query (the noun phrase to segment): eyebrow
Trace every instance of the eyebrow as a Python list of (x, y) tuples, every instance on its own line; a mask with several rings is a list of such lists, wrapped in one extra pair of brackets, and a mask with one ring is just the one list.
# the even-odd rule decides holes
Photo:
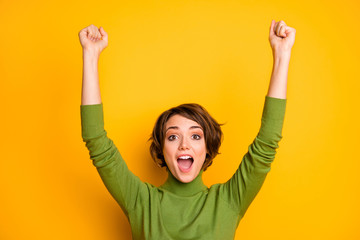
[[(179, 129), (179, 127), (177, 126), (171, 126), (164, 132), (166, 132), (170, 129)], [(198, 128), (202, 130), (204, 130), (199, 126), (192, 126), (188, 129), (194, 129)]]

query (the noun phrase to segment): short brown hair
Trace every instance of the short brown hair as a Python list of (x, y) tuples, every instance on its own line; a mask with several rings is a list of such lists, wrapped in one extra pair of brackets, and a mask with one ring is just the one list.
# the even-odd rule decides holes
[(176, 107), (174, 107), (162, 113), (158, 118), (153, 129), (151, 136), (148, 141), (152, 141), (150, 147), (150, 152), (151, 156), (155, 162), (159, 167), (167, 167), (164, 157), (163, 153), (163, 149), (165, 138), (165, 126), (168, 120), (174, 115), (178, 114), (196, 122), (203, 128), (205, 139), (206, 148), (207, 152), (205, 161), (202, 167), (204, 171), (212, 164), (213, 160), (217, 154), (221, 154), (218, 151), (220, 147), (221, 143), (223, 139), (223, 134), (221, 128), (223, 124), (219, 124), (201, 105), (194, 103), (188, 103), (186, 104), (182, 104)]

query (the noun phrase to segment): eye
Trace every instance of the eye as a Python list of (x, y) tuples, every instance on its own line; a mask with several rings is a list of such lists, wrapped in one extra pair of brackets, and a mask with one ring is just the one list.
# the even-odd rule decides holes
[(177, 136), (175, 135), (170, 135), (168, 138), (169, 141), (171, 141), (175, 140)]
[(194, 134), (193, 137), (194, 139), (199, 140), (201, 139), (201, 136), (197, 134)]

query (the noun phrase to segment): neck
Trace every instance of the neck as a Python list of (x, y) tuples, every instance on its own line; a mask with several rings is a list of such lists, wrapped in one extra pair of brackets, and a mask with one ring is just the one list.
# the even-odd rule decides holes
[(182, 196), (190, 196), (208, 189), (206, 185), (204, 184), (202, 180), (202, 176), (203, 170), (201, 170), (196, 178), (192, 181), (188, 183), (184, 183), (175, 178), (169, 169), (167, 169), (168, 175), (166, 182), (162, 185), (160, 187), (177, 195)]

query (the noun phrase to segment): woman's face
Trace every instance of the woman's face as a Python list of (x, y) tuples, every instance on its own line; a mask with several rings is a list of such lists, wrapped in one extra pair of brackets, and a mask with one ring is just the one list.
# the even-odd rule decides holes
[(171, 117), (167, 122), (165, 128), (165, 138), (163, 152), (166, 163), (173, 176), (183, 183), (187, 183), (193, 181), (198, 175), (202, 167), (206, 157), (206, 147), (203, 129), (198, 123), (194, 121), (177, 114)]

